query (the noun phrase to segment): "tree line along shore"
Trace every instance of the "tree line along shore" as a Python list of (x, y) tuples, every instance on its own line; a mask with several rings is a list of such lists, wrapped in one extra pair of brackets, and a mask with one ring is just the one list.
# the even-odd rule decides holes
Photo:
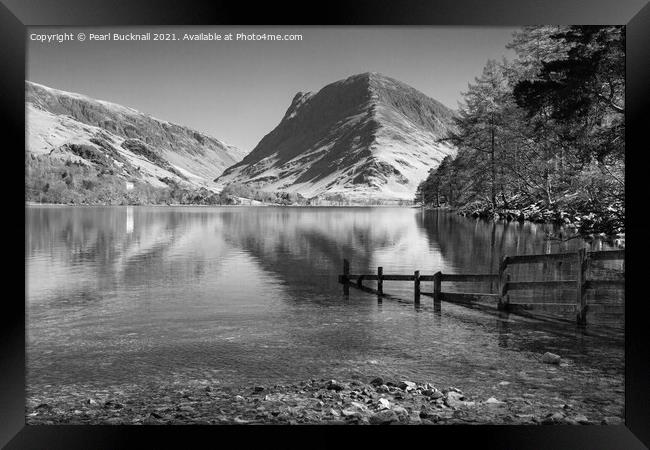
[(298, 193), (265, 191), (240, 183), (232, 183), (225, 185), (219, 193), (205, 188), (196, 188), (181, 184), (169, 178), (162, 179), (166, 187), (157, 187), (144, 182), (134, 181), (127, 183), (123, 180), (114, 176), (109, 169), (103, 169), (68, 160), (60, 160), (34, 155), (25, 159), (27, 172), (25, 196), (27, 202), (37, 204), (90, 205), (105, 205), (109, 206), (126, 205), (266, 205), (293, 206), (408, 206), (413, 204), (411, 200), (368, 199), (357, 199), (340, 193), (321, 195), (309, 198)]

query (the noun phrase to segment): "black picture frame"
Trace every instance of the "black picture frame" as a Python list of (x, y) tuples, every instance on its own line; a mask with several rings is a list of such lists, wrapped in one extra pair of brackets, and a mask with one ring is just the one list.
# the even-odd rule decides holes
[[(118, 448), (131, 446), (162, 447), (191, 447), (191, 440), (204, 439), (212, 445), (225, 445), (226, 438), (234, 438), (243, 445), (255, 437), (278, 438), (283, 447), (289, 438), (299, 435), (304, 445), (316, 443), (344, 444), (352, 433), (384, 441), (397, 428), (411, 439), (418, 438), (429, 444), (514, 449), (531, 448), (538, 449), (578, 448), (591, 449), (640, 449), (650, 446), (650, 365), (649, 328), (646, 323), (647, 302), (640, 290), (642, 263), (635, 265), (633, 260), (643, 252), (639, 229), (643, 202), (635, 199), (634, 194), (642, 195), (644, 185), (635, 186), (643, 176), (638, 174), (645, 168), (639, 162), (647, 148), (647, 128), (650, 123), (650, 4), (645, 0), (592, 1), (584, 0), (501, 0), (488, 2), (479, 0), (408, 1), (392, 2), (388, 0), (308, 2), (297, 4), (269, 2), (255, 6), (247, 2), (217, 1), (208, 2), (161, 0), (0, 0), (0, 60), (4, 63), (0, 75), (0, 106), (5, 142), (3, 156), (6, 160), (4, 182), (5, 204), (11, 216), (9, 233), (24, 225), (24, 202), (18, 186), (24, 186), (24, 152), (24, 98), (26, 27), (38, 25), (63, 26), (114, 25), (380, 25), (465, 25), (510, 26), (533, 24), (626, 24), (626, 106), (626, 186), (627, 196), (626, 265), (625, 426), (451, 426), (378, 428), (374, 427), (336, 427), (336, 432), (327, 427), (260, 427), (74, 426), (25, 426), (25, 330), (24, 285), (17, 281), (25, 276), (18, 264), (9, 268), (5, 284), (18, 286), (14, 293), (5, 292), (0, 327), (2, 349), (0, 355), (0, 443), (9, 449), (28, 448)], [(15, 243), (15, 259), (24, 255), (24, 248)]]

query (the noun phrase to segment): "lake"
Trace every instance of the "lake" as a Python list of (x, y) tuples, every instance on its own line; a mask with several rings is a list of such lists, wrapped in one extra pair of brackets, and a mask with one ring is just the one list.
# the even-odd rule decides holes
[[(622, 415), (623, 396), (624, 340), (621, 313), (602, 320), (596, 311), (584, 331), (569, 321), (540, 320), (446, 303), (436, 312), (429, 297), (422, 297), (421, 308), (413, 307), (412, 283), (384, 282), (384, 290), (400, 299), (378, 301), (376, 296), (352, 288), (347, 298), (338, 282), (343, 258), (349, 259), (352, 273), (375, 273), (378, 265), (387, 273), (495, 273), (502, 255), (572, 251), (584, 246), (600, 251), (614, 248), (603, 241), (547, 240), (550, 226), (527, 223), (496, 223), (464, 218), (448, 212), (401, 208), (181, 207), (92, 207), (28, 206), (26, 212), (26, 279), (27, 381), (28, 393), (70, 385), (104, 387), (210, 377), (227, 386), (258, 382), (279, 383), (315, 378), (367, 378), (379, 375), (458, 387), (477, 397), (525, 395), (592, 404), (605, 415)], [(548, 351), (562, 355), (562, 366), (540, 364), (541, 355)], [(485, 291), (489, 286), (450, 286), (449, 290)], [(535, 277), (540, 270), (533, 268), (524, 273)], [(422, 291), (431, 291), (431, 283), (422, 283)]]

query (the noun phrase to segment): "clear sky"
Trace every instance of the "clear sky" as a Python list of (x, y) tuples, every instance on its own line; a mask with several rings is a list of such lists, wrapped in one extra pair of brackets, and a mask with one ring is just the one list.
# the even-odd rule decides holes
[[(28, 36), (27, 79), (55, 88), (79, 93), (131, 107), (156, 117), (199, 130), (248, 152), (279, 123), (296, 92), (315, 91), (332, 82), (363, 72), (379, 72), (407, 83), (455, 110), (467, 84), (480, 74), (488, 58), (513, 57), (512, 53), (504, 48), (515, 28), (493, 27), (202, 27), (130, 27), (60, 28), (29, 27)], [(302, 41), (127, 41), (41, 42), (29, 40), (30, 33), (89, 33), (157, 32), (174, 32), (179, 40), (185, 32), (302, 34)]]

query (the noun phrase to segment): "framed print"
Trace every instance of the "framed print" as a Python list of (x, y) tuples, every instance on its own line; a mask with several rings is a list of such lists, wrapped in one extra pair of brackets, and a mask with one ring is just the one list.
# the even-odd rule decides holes
[[(646, 308), (639, 291), (641, 200), (637, 200), (646, 128), (650, 6), (639, 0), (619, 2), (383, 2), (328, 3), (308, 14), (301, 6), (190, 2), (2, 1), (2, 107), (7, 139), (7, 223), (25, 226), (24, 272), (10, 264), (3, 322), (1, 441), (8, 448), (108, 448), (200, 445), (193, 440), (247, 439), (259, 435), (278, 442), (327, 440), (335, 444), (350, 436), (402, 439), (402, 433), (442, 445), (494, 448), (645, 448), (650, 445)], [(24, 278), (17, 295), (8, 289)]]

